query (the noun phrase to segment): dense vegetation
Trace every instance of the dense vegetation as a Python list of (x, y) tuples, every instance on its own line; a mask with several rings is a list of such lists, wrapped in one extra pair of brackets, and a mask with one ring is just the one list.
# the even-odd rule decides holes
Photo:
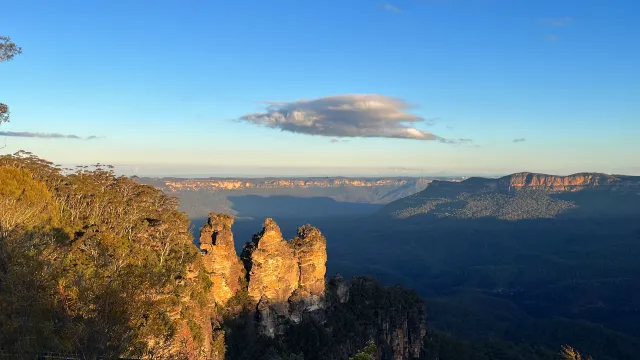
[(115, 176), (108, 167), (99, 166), (62, 169), (25, 152), (0, 157), (0, 350), (15, 354), (28, 354), (34, 351), (44, 351), (81, 354), (83, 358), (151, 355), (163, 357), (181, 347), (173, 341), (183, 319), (196, 327), (202, 326), (198, 313), (207, 314), (204, 287), (196, 281), (185, 281), (189, 267), (196, 267), (197, 252), (188, 229), (189, 223), (185, 215), (177, 211), (177, 202), (151, 187), (137, 184), (128, 178)]
[[(420, 198), (421, 194), (415, 194), (415, 198), (420, 200), (418, 205), (414, 206), (411, 205), (412, 196), (406, 200), (407, 204), (399, 209), (392, 212), (393, 217), (402, 219), (417, 215), (432, 215), (439, 218), (450, 217), (464, 219), (477, 219), (489, 217), (493, 217), (503, 220), (515, 220), (545, 218), (553, 218), (566, 211), (576, 206), (571, 202), (555, 198), (542, 191), (526, 190), (508, 194), (493, 193), (473, 194), (463, 193), (454, 198), (431, 198), (427, 200)], [(398, 206), (398, 203), (391, 206)]]

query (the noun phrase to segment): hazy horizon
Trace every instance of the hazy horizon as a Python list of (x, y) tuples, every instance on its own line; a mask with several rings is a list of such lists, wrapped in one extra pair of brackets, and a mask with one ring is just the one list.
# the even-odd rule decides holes
[(431, 171), (424, 169), (363, 168), (301, 167), (225, 167), (207, 166), (191, 171), (180, 166), (167, 167), (163, 165), (158, 168), (146, 165), (115, 165), (116, 173), (127, 176), (154, 177), (199, 178), (261, 178), (265, 177), (288, 178), (335, 177), (355, 177), (374, 178), (378, 177), (441, 178), (449, 178), (472, 177), (476, 176), (494, 178), (522, 172), (528, 172), (564, 176), (580, 173), (602, 173), (614, 175), (640, 175), (640, 173), (614, 171), (608, 172), (590, 171), (586, 170), (572, 172), (519, 170), (511, 171), (506, 170), (493, 172), (489, 171), (466, 172), (458, 171)]

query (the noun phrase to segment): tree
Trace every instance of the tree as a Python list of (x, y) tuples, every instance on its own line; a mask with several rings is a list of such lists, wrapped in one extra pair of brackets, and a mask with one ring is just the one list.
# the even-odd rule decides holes
[(586, 357), (582, 357), (584, 356), (579, 352), (570, 346), (568, 345), (563, 345), (561, 351), (561, 356), (563, 360), (593, 360), (590, 356)]
[(193, 245), (187, 216), (177, 210), (177, 200), (150, 186), (138, 184), (130, 179), (116, 176), (109, 166), (99, 164), (72, 169), (62, 169), (27, 152), (20, 152), (0, 157), (0, 352), (32, 355), (44, 352), (79, 354), (84, 358), (115, 358), (122, 357), (173, 358), (176, 352), (195, 354), (213, 346), (205, 286), (200, 279), (187, 273), (198, 274), (201, 265), (197, 248)]
[[(0, 62), (9, 61), (13, 59), (17, 55), (22, 54), (22, 48), (18, 46), (12, 42), (10, 37), (0, 36)], [(4, 103), (0, 103), (0, 123), (8, 122), (10, 114), (8, 106)]]
[(365, 348), (360, 351), (355, 355), (348, 360), (375, 360), (376, 358), (377, 348), (375, 344), (372, 340), (369, 340), (366, 345)]
[(48, 223), (55, 219), (56, 207), (54, 200), (46, 185), (42, 181), (34, 180), (32, 175), (28, 170), (24, 170), (8, 167), (0, 167), (0, 232), (5, 234), (17, 227), (30, 228)]

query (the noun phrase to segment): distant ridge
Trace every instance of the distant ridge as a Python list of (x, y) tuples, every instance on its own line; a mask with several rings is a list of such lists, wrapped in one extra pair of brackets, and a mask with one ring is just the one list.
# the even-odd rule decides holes
[[(594, 194), (598, 192), (597, 205), (605, 210), (617, 209), (616, 203), (610, 200), (623, 201), (625, 206), (621, 206), (619, 210), (630, 209), (634, 212), (637, 206), (629, 206), (629, 200), (637, 202), (636, 196), (640, 193), (640, 176), (613, 175), (586, 172), (563, 176), (526, 172), (521, 172), (498, 178), (473, 177), (460, 182), (434, 180), (425, 190), (390, 203), (382, 209), (380, 213), (395, 218), (406, 218), (417, 215), (432, 215), (439, 218), (445, 217), (472, 218), (493, 217), (506, 220), (515, 220), (541, 218), (553, 218), (577, 208), (584, 209), (596, 204)], [(607, 201), (607, 207), (603, 207), (603, 201)]]

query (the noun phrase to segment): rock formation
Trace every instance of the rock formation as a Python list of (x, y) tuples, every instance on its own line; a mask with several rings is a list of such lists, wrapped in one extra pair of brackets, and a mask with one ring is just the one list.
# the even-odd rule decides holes
[(324, 276), (326, 272), (327, 253), (326, 252), (326, 240), (318, 229), (309, 225), (298, 228), (298, 235), (291, 243), (294, 249), (294, 253), (298, 261), (300, 274), (299, 279), (299, 286), (304, 295), (324, 296), (325, 284)]
[[(326, 254), (326, 240), (319, 230), (309, 225), (300, 227), (295, 238), (289, 242), (283, 239), (280, 229), (272, 219), (266, 219), (262, 230), (245, 245), (240, 261), (235, 252), (231, 227), (234, 221), (230, 215), (210, 214), (207, 224), (201, 228), (200, 247), (203, 257), (203, 264), (213, 284), (211, 288), (215, 302), (224, 306), (233, 295), (239, 294), (245, 314), (225, 325), (234, 333), (267, 336), (281, 342), (293, 332), (306, 345), (297, 349), (298, 343), (289, 343), (293, 352), (311, 356), (320, 349), (326, 347), (331, 359), (348, 358), (373, 339), (379, 348), (378, 359), (391, 360), (418, 359), (426, 330), (426, 319), (424, 306), (415, 292), (396, 287), (385, 288), (371, 279), (358, 278), (346, 283), (340, 276), (330, 280), (325, 290)], [(207, 334), (207, 339), (212, 345), (208, 351), (212, 353), (218, 348), (225, 349), (221, 332), (225, 328), (218, 326), (215, 333)], [(242, 343), (234, 342), (230, 349), (236, 356), (244, 350)], [(234, 306), (222, 311), (238, 316)], [(232, 341), (244, 342), (246, 338), (234, 336)], [(186, 324), (183, 328), (185, 334), (189, 334)]]
[(200, 247), (203, 258), (204, 267), (212, 282), (212, 290), (214, 301), (220, 304), (224, 304), (240, 290), (242, 280), (244, 276), (244, 272), (242, 264), (238, 259), (234, 245), (233, 233), (231, 231), (231, 227), (234, 221), (233, 217), (229, 215), (219, 214), (210, 214), (208, 221), (200, 230)]
[(204, 267), (212, 282), (213, 296), (216, 302), (223, 305), (241, 289), (243, 283), (247, 284), (247, 295), (256, 303), (267, 300), (271, 303), (286, 303), (296, 291), (296, 298), (315, 297), (304, 301), (317, 304), (321, 302), (324, 292), (327, 255), (326, 254), (326, 240), (319, 230), (309, 225), (299, 228), (297, 237), (289, 242), (283, 239), (280, 227), (271, 219), (266, 219), (262, 231), (254, 236), (253, 240), (245, 245), (241, 262), (236, 255), (231, 227), (234, 221), (233, 217), (229, 215), (211, 213), (207, 222), (200, 230), (200, 248), (203, 255)]
[(280, 229), (273, 219), (268, 218), (264, 223), (263, 230), (254, 236), (253, 241), (247, 244), (243, 252), (242, 257), (248, 276), (248, 295), (257, 303), (264, 295), (272, 302), (286, 302), (291, 295), (299, 286), (300, 271), (298, 261), (291, 246), (283, 237)]

